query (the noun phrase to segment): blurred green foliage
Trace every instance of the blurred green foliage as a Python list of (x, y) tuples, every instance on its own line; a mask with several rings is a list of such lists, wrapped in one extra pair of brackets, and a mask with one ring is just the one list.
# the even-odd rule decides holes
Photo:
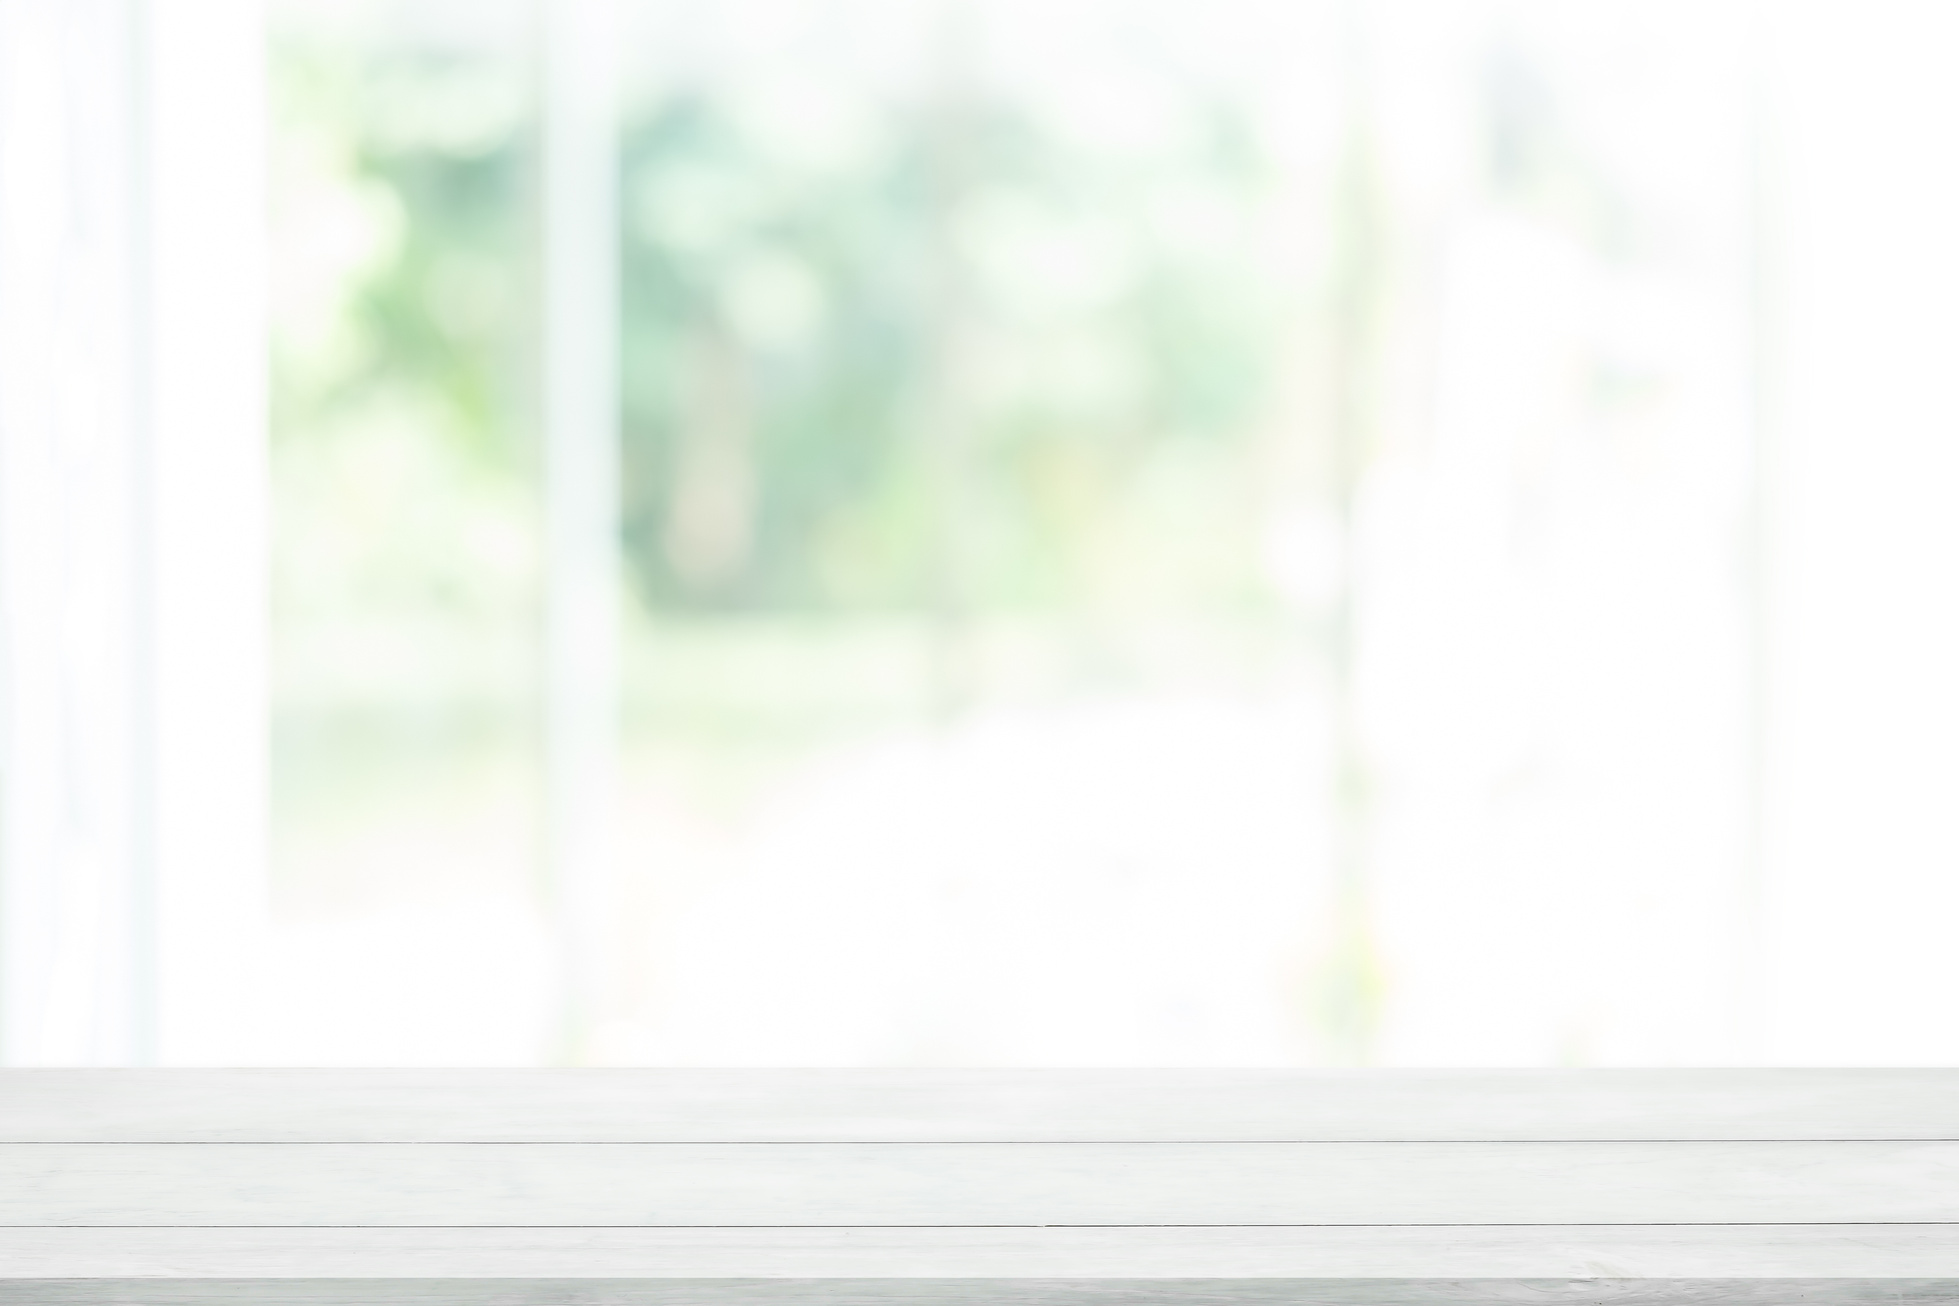
[[(1037, 106), (969, 87), (907, 105), (836, 84), (816, 115), (771, 113), (768, 94), (734, 80), (646, 87), (624, 114), (621, 145), (623, 544), (633, 585), (654, 611), (907, 611), (952, 601), (970, 607), (1037, 608), (1108, 601), (1238, 602), (1257, 591), (1256, 543), (1242, 508), (1278, 366), (1284, 294), (1261, 263), (1260, 204), (1269, 179), (1252, 136), (1221, 99), (1186, 92), (1148, 149), (1107, 149), (1057, 130)], [(531, 529), (534, 256), (532, 70), (507, 55), (314, 42), (275, 47), (285, 169), (304, 173), (283, 226), (303, 232), (337, 206), (363, 234), (337, 260), (310, 248), (285, 256), (320, 283), (281, 311), (274, 423), (297, 484), (288, 498), (314, 503), (320, 532), (353, 521), (334, 478), (362, 444), (422, 441), (429, 466), (363, 534), (382, 590), (426, 573), (410, 604), (492, 583), (527, 594), (532, 568), (520, 547), (469, 543)], [(423, 556), (422, 570), (387, 556), (389, 539)], [(287, 532), (306, 553), (304, 509)]]

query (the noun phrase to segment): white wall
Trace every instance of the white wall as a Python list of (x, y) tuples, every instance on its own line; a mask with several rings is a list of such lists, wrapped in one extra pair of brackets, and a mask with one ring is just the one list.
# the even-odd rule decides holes
[(1959, 1057), (1959, 1024), (1949, 1012), (1959, 973), (1951, 929), (1959, 894), (1959, 388), (1953, 381), (1959, 354), (1959, 86), (1950, 73), (1959, 51), (1959, 15), (1949, 5), (1891, 3), (1790, 7), (1783, 18), (1775, 221), (1776, 421), (1770, 816), (1771, 1059), (1786, 1062), (1950, 1062)]

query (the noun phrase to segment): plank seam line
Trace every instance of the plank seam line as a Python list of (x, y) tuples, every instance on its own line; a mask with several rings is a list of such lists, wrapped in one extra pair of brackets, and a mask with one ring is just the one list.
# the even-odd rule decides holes
[(327, 1146), (416, 1147), (929, 1147), (1098, 1146), (1321, 1146), (1450, 1145), (1472, 1147), (1531, 1145), (1609, 1144), (1618, 1145), (1734, 1145), (1948, 1143), (1959, 1142), (1959, 1136), (1806, 1136), (1783, 1138), (1458, 1138), (1393, 1138), (1319, 1139), (1315, 1138), (1137, 1139), (765, 1139), (381, 1139), (359, 1138), (265, 1139), (231, 1138), (198, 1139), (160, 1138), (0, 1139), (0, 1146), (168, 1146), (201, 1147), (224, 1146), (297, 1147)]
[(411, 1224), (0, 1224), (0, 1230), (80, 1229), (209, 1230), (446, 1230), (617, 1230), (622, 1229), (720, 1231), (763, 1230), (852, 1231), (866, 1230), (1203, 1229), (1283, 1230), (1302, 1229), (1556, 1229), (1629, 1230), (1656, 1228), (1734, 1228), (1741, 1229), (1816, 1228), (1932, 1228), (1959, 1227), (1959, 1221), (1798, 1221), (1774, 1222), (1711, 1221), (1654, 1221), (1627, 1223), (1597, 1223), (1482, 1222), (1437, 1224), (1360, 1223), (1316, 1224), (1173, 1223), (1085, 1224), (938, 1224), (764, 1225), (580, 1224)]

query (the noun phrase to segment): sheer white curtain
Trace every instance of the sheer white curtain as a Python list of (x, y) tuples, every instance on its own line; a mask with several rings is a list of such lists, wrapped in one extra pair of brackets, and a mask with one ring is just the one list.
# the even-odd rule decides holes
[(125, 6), (93, 0), (69, 5), (10, 0), (0, 7), (0, 713), (0, 888), (0, 1038), (8, 1061), (101, 1061), (143, 1054), (151, 1036), (151, 1012), (139, 992), (146, 947), (142, 734), (142, 593), (138, 514), (138, 177), (141, 154), (133, 135), (133, 26)]
[(3, 0), (0, 4), (0, 921), (0, 1058), (12, 1064), (232, 1060), (249, 1045), (248, 975), (263, 885), (265, 700), (262, 26), (249, 0)]

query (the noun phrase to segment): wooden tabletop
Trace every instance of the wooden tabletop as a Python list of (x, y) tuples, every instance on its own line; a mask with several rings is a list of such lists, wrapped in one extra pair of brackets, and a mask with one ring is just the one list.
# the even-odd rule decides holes
[(1267, 1303), (1568, 1302), (1959, 1302), (1959, 1071), (1284, 1072), (1280, 1071), (0, 1071), (0, 1301), (50, 1303), (841, 1303), (1168, 1302)]

